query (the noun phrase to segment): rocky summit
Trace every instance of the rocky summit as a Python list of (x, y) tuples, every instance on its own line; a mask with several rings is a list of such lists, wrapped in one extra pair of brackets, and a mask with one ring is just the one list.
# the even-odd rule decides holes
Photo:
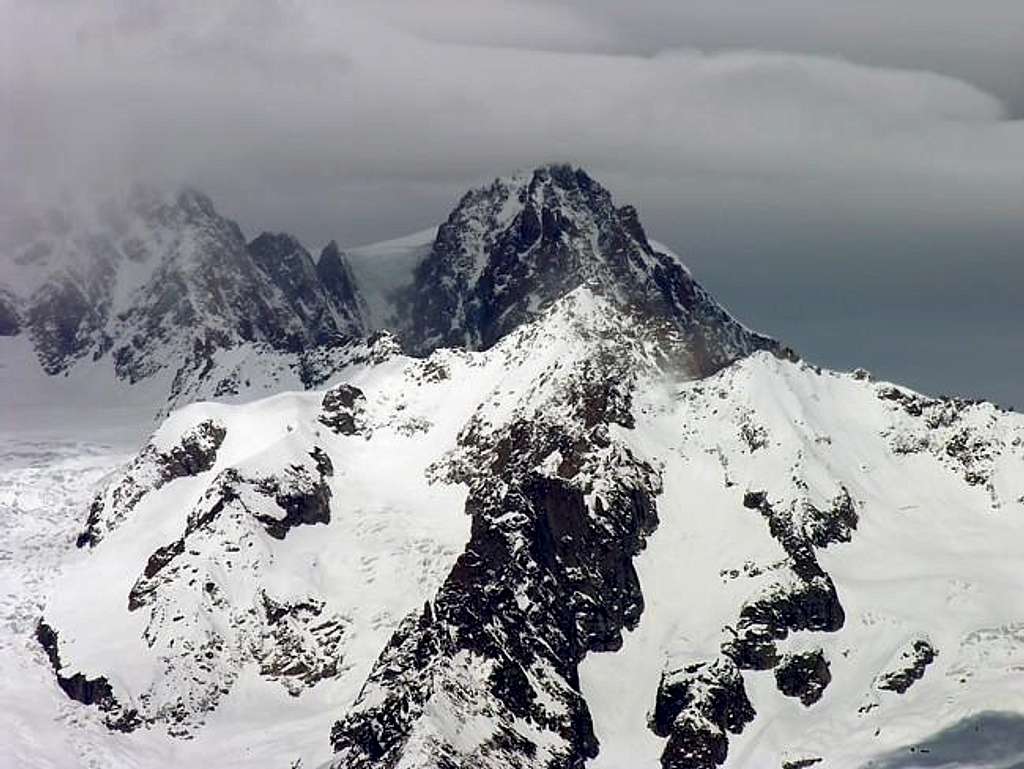
[(467, 193), (438, 231), (430, 253), (416, 269), (415, 278), (399, 310), (399, 323), (410, 352), (423, 355), (443, 345), (485, 350), (518, 326), (534, 319), (554, 301), (582, 285), (663, 323), (681, 335), (690, 370), (698, 375), (710, 374), (736, 359), (759, 349), (780, 351), (779, 343), (744, 328), (708, 295), (676, 258), (654, 247), (648, 240), (633, 206), (616, 207), (610, 193), (584, 171), (566, 165), (554, 165), (506, 178)]
[[(293, 236), (266, 233), (249, 242), (199, 194), (142, 205), (105, 246), (67, 260), (32, 291), (1, 294), (10, 342), (31, 339), (41, 362), (56, 373), (97, 365), (139, 382), (174, 364), (159, 349), (184, 351), (173, 402), (197, 401), (173, 411), (135, 456), (75, 474), (55, 464), (48, 481), (65, 490), (59, 522), (24, 500), (13, 540), (22, 564), (10, 577), (38, 594), (12, 610), (2, 640), (25, 658), (9, 677), (14, 699), (37, 717), (0, 720), (2, 740), (22, 764), (153, 768), (185, 765), (341, 769), (710, 769), (717, 767), (889, 767), (950, 764), (953, 749), (1014, 744), (1005, 735), (1024, 728), (1024, 611), (1018, 570), (1024, 550), (1024, 419), (989, 403), (926, 396), (857, 371), (826, 371), (737, 321), (700, 286), (676, 256), (647, 237), (637, 215), (580, 169), (557, 165), (507, 177), (467, 193), (444, 223), (421, 237), (342, 251), (332, 242), (316, 260)], [(239, 403), (262, 366), (296, 366), (298, 387)], [(41, 324), (49, 295), (67, 289), (73, 316)], [(52, 750), (39, 738), (38, 715), (54, 711), (45, 727), (63, 736)], [(56, 265), (57, 241), (37, 264)], [(59, 244), (83, 243), (70, 227)]]

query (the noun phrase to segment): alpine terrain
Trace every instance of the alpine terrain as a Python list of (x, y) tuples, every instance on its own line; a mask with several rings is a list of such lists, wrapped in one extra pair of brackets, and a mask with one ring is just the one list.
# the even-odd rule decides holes
[(613, 769), (1013, 767), (1024, 763), (1024, 418), (989, 403), (926, 396), (869, 375), (821, 370), (780, 342), (746, 328), (701, 287), (676, 255), (647, 236), (638, 215), (580, 169), (553, 164), (467, 192), (436, 230), (344, 252), (332, 243), (315, 257), (290, 235), (265, 233), (250, 241), (201, 194), (136, 190), (125, 200), (31, 217), (5, 236), (0, 295), (1, 368), (11, 404), (135, 404), (122, 419), (145, 431), (154, 413), (169, 414), (136, 453), (92, 425), (61, 442), (39, 438), (13, 415), (0, 468), (2, 624), (0, 628), (0, 765), (23, 767), (250, 767), (292, 769)]

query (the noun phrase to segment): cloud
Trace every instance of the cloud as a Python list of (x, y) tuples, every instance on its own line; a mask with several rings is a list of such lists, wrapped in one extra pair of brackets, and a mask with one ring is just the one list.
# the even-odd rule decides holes
[[(838, 188), (871, 184), (897, 190), (952, 185), (969, 202), (978, 190), (1019, 191), (1024, 123), (1008, 121), (998, 99), (962, 81), (928, 72), (885, 69), (816, 56), (750, 51), (707, 54), (697, 50), (672, 50), (652, 56), (614, 55), (440, 43), (422, 37), (415, 15), (399, 24), (397, 9), (376, 15), (368, 5), (297, 5), (261, 2), (216, 5), (111, 7), (89, 14), (82, 5), (17, 5), (8, 10), (4, 91), (7, 159), (18, 176), (39, 181), (81, 176), (202, 176), (219, 187), (218, 171), (226, 178), (305, 188), (310, 196), (342, 180), (390, 179), (457, 183), (514, 166), (563, 157), (622, 174), (707, 179), (713, 183), (801, 187), (835, 181)], [(516, 28), (510, 3), (485, 3), (507, 37), (518, 28), (524, 40), (542, 26), (549, 38), (569, 40), (571, 17), (532, 6)], [(460, 40), (475, 30), (462, 2), (431, 4), (433, 21), (451, 19)]]
[(489, 26), (490, 2), (472, 4), (476, 12), (465, 13), (470, 6), (459, 5), (464, 20), (453, 28), (444, 15), (430, 14), (418, 24), (421, 34), (435, 39), (471, 42), (487, 35), (495, 44), (641, 54), (689, 46), (709, 51), (747, 49), (775, 50), (850, 58), (856, 62), (898, 68), (927, 69), (974, 82), (1009, 103), (1015, 115), (1024, 115), (1024, 84), (1018, 74), (1024, 69), (1024, 27), (1018, 0), (902, 0), (898, 3), (875, 0), (844, 2), (837, 0), (763, 0), (754, 4), (746, 0), (648, 0), (641, 5), (605, 0), (521, 0), (513, 4), (523, 13), (544, 6), (575, 17), (575, 27), (587, 32), (562, 43), (551, 32), (523, 41), (524, 29), (516, 24)]
[[(294, 231), (313, 247), (332, 237), (351, 244), (399, 234), (440, 221), (467, 185), (550, 159), (586, 165), (624, 200), (639, 203), (647, 229), (685, 254), (697, 271), (747, 319), (800, 343), (801, 326), (764, 295), (802, 285), (802, 319), (863, 302), (900, 318), (892, 293), (906, 297), (922, 286), (922, 268), (938, 262), (949, 280), (931, 283), (936, 296), (981, 307), (996, 275), (996, 291), (1024, 276), (1006, 251), (1024, 252), (1024, 125), (1001, 98), (955, 74), (985, 46), (1004, 53), (1024, 14), (1020, 5), (980, 0), (973, 16), (946, 3), (853, 6), (776, 0), (740, 14), (738, 2), (651, 5), (625, 13), (609, 3), (557, 4), (503, 0), (408, 2), (69, 3), (62, 0), (5, 0), (0, 12), (0, 183), (44, 195), (63, 185), (97, 187), (139, 180), (197, 184), (251, 233), (262, 228)], [(947, 44), (936, 61), (945, 74), (922, 68), (910, 54), (893, 63), (898, 40), (917, 21)], [(1007, 22), (973, 42), (987, 10), (1005, 13)], [(1011, 305), (995, 302), (1004, 323), (1013, 321)]]

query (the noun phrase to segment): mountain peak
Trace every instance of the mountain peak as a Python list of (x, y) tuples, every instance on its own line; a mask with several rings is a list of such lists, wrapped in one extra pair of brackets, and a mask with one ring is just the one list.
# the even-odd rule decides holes
[(188, 214), (208, 216), (216, 216), (217, 214), (212, 201), (206, 194), (193, 187), (186, 186), (179, 190), (176, 200), (176, 205)]
[(704, 376), (757, 349), (782, 350), (775, 341), (745, 329), (709, 296), (672, 255), (656, 250), (648, 240), (634, 206), (616, 206), (610, 192), (583, 170), (566, 164), (554, 164), (496, 179), (489, 185), (469, 190), (439, 229), (430, 253), (417, 269), (414, 282), (404, 298), (403, 335), (409, 350), (423, 355), (438, 347), (457, 346), (484, 350), (582, 284), (651, 320), (668, 323), (682, 336), (684, 349), (677, 350), (694, 375)]
[(322, 263), (325, 261), (334, 261), (342, 259), (342, 253), (336, 241), (332, 239), (322, 250), (319, 258), (318, 263)]

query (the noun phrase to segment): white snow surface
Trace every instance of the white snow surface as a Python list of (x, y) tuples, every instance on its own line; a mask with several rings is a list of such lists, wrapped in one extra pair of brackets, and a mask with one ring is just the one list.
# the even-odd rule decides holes
[[(642, 454), (663, 461), (665, 490), (658, 502), (660, 525), (637, 561), (645, 602), (644, 615), (619, 652), (589, 655), (581, 667), (582, 688), (592, 711), (603, 751), (591, 765), (596, 769), (657, 769), (663, 742), (645, 727), (663, 667), (714, 658), (743, 601), (755, 593), (761, 578), (722, 576), (750, 561), (764, 567), (785, 557), (761, 516), (741, 505), (745, 490), (766, 490), (771, 500), (800, 500), (823, 506), (845, 485), (856, 502), (861, 521), (850, 542), (819, 551), (819, 560), (834, 580), (847, 616), (845, 626), (837, 633), (797, 632), (779, 644), (782, 652), (823, 647), (834, 678), (820, 701), (808, 708), (779, 694), (771, 671), (744, 671), (747, 690), (757, 715), (740, 736), (731, 738), (727, 767), (775, 767), (788, 760), (823, 757), (826, 767), (862, 767), (869, 759), (919, 743), (947, 725), (986, 711), (1024, 712), (1024, 597), (1020, 568), (1024, 554), (1024, 419), (982, 403), (964, 417), (994, 442), (992, 489), (969, 484), (940, 458), (927, 453), (893, 454), (895, 436), (915, 430), (913, 418), (878, 399), (874, 383), (757, 353), (708, 380), (648, 390), (634, 407), (638, 427), (625, 433)], [(940, 653), (921, 679), (902, 695), (872, 686), (908, 641), (927, 637)], [(763, 427), (769, 445), (752, 452), (739, 433), (743, 424)]]
[[(432, 596), (469, 538), (464, 488), (432, 481), (428, 468), (453, 448), (460, 428), (478, 411), (495, 425), (527, 410), (559, 362), (580, 353), (580, 333), (611, 311), (582, 288), (528, 327), (485, 353), (440, 350), (424, 361), (398, 356), (349, 368), (339, 377), (366, 393), (363, 434), (339, 436), (318, 422), (322, 393), (283, 393), (249, 403), (198, 403), (173, 413), (153, 438), (163, 448), (208, 418), (228, 431), (211, 471), (175, 480), (144, 497), (125, 522), (89, 551), (73, 548), (91, 496), (109, 473), (117, 473), (140, 438), (127, 400), (121, 429), (100, 433), (72, 411), (95, 413), (93, 403), (74, 399), (74, 370), (62, 386), (68, 412), (65, 435), (32, 425), (32, 412), (5, 411), (0, 456), (0, 633), (0, 767), (144, 769), (206, 765), (230, 768), (315, 766), (330, 758), (329, 729), (351, 703), (397, 622)], [(982, 710), (1024, 711), (1024, 419), (983, 404), (963, 407), (955, 424), (923, 429), (921, 420), (878, 394), (887, 385), (758, 354), (700, 382), (653, 377), (634, 395), (635, 430), (617, 429), (633, 450), (662, 471), (665, 492), (657, 499), (660, 524), (636, 560), (645, 600), (644, 616), (619, 651), (588, 655), (581, 667), (581, 682), (602, 748), (593, 769), (655, 769), (664, 742), (646, 727), (663, 669), (713, 659), (744, 602), (785, 573), (774, 567), (785, 555), (761, 516), (741, 503), (747, 490), (764, 490), (774, 504), (826, 504), (845, 486), (861, 518), (851, 541), (817, 551), (847, 613), (839, 633), (795, 633), (779, 644), (781, 652), (822, 647), (834, 677), (820, 701), (808, 708), (778, 693), (772, 671), (742, 673), (757, 718), (730, 741), (727, 769), (778, 767), (783, 761), (822, 756), (826, 766), (854, 769)], [(118, 699), (144, 710), (192, 685), (176, 675), (168, 630), (150, 647), (144, 638), (150, 610), (127, 611), (127, 595), (155, 549), (180, 537), (187, 516), (220, 473), (227, 468), (274, 471), (297, 460), (315, 444), (333, 463), (331, 523), (297, 526), (281, 541), (260, 538), (246, 568), (227, 569), (224, 546), (246, 533), (227, 529), (192, 561), (215, 573), (221, 589), (243, 608), (258, 588), (280, 597), (313, 597), (344, 622), (339, 673), (292, 696), (279, 682), (261, 676), (253, 660), (232, 661), (233, 683), (215, 709), (177, 738), (158, 723), (126, 735), (106, 730), (96, 709), (71, 701), (60, 690), (33, 633), (40, 615), (59, 629), (65, 670), (108, 676)], [(910, 640), (927, 636), (940, 655), (906, 694), (882, 691), (873, 684)], [(985, 445), (976, 467), (988, 481), (974, 484), (944, 448), (960, 429)], [(427, 723), (470, 745), (485, 725), (446, 723), (443, 698)], [(190, 587), (175, 581), (168, 600), (190, 611)], [(0, 358), (12, 374), (27, 351), (8, 346)], [(421, 243), (414, 239), (387, 252), (408, 260)], [(185, 624), (228, 619), (195, 614)]]
[(368, 326), (373, 329), (385, 328), (395, 311), (396, 294), (411, 284), (416, 266), (428, 255), (437, 233), (437, 227), (431, 227), (399, 238), (346, 249), (345, 255), (360, 292), (366, 304)]

